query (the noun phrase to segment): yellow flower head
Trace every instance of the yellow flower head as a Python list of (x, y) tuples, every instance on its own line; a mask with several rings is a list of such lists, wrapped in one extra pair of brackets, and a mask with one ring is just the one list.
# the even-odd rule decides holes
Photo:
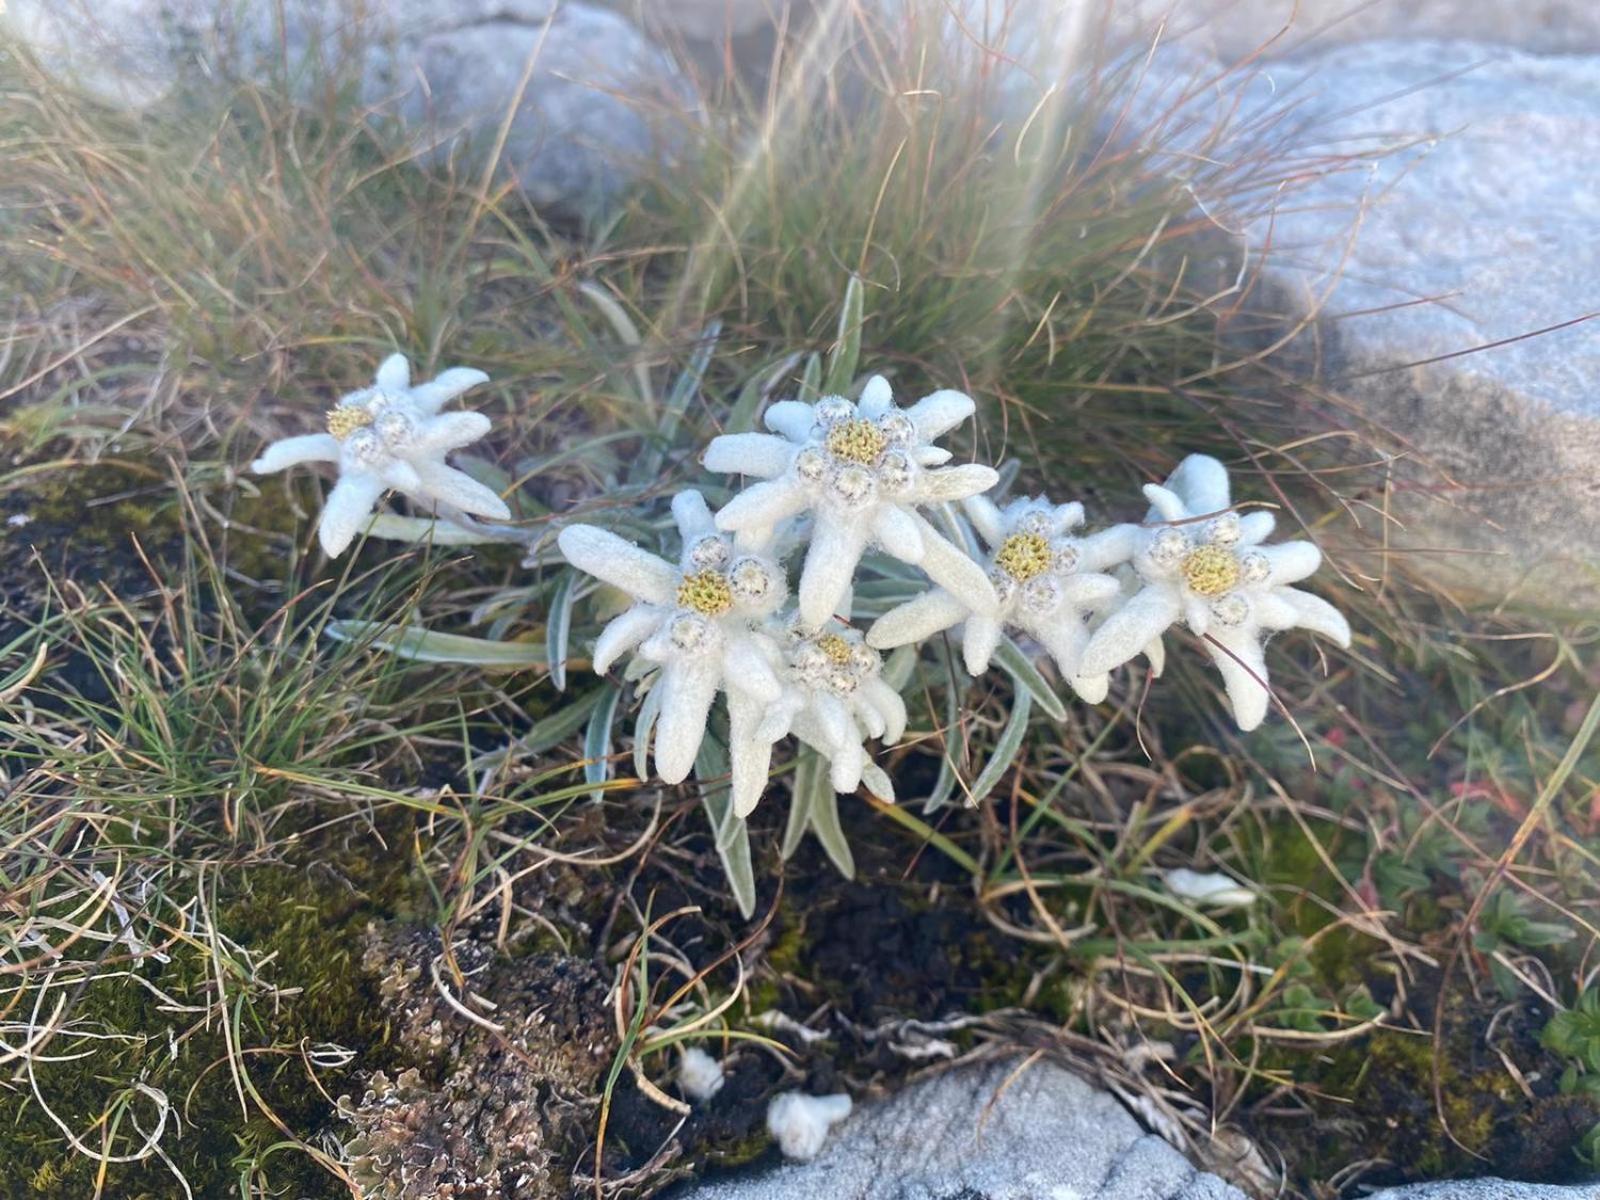
[(828, 433), (825, 446), (833, 457), (866, 466), (875, 464), (888, 446), (888, 437), (873, 421), (858, 419), (838, 422)]
[(1051, 565), (1052, 555), (1048, 541), (1039, 533), (1014, 533), (1003, 541), (995, 557), (995, 565), (1018, 582), (1026, 582), (1046, 572)]
[(1210, 598), (1220, 596), (1232, 590), (1241, 581), (1241, 567), (1237, 557), (1231, 550), (1208, 544), (1192, 551), (1182, 560), (1181, 571), (1190, 589), (1199, 596)]
[(677, 593), (678, 605), (708, 617), (718, 617), (729, 611), (733, 604), (733, 591), (728, 581), (720, 572), (713, 570), (704, 570), (684, 576)]
[(335, 407), (326, 413), (326, 425), (328, 432), (341, 442), (357, 430), (372, 425), (374, 417), (370, 410), (361, 405)]

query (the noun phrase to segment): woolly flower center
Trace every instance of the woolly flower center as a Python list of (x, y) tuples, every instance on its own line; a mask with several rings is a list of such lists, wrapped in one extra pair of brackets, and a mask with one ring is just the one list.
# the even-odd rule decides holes
[(846, 664), (851, 661), (852, 651), (850, 643), (840, 635), (834, 634), (826, 634), (816, 639), (815, 644), (832, 663), (839, 664)]
[(1210, 545), (1197, 548), (1184, 557), (1180, 569), (1189, 588), (1199, 596), (1210, 598), (1219, 596), (1233, 589), (1241, 579), (1241, 567), (1237, 556), (1225, 548)]
[(838, 422), (827, 433), (826, 446), (830, 454), (837, 459), (853, 462), (865, 466), (870, 466), (876, 463), (887, 448), (888, 436), (873, 422), (862, 418)]
[(337, 406), (326, 413), (326, 426), (329, 433), (341, 442), (359, 429), (373, 425), (375, 418), (373, 414), (366, 406)]
[(733, 604), (733, 591), (726, 577), (714, 570), (704, 570), (684, 576), (677, 593), (678, 605), (708, 617), (718, 617), (729, 611)]
[(1045, 573), (1051, 565), (1052, 556), (1049, 544), (1045, 537), (1037, 533), (1016, 533), (1006, 537), (995, 556), (995, 565), (1018, 582), (1026, 582)]

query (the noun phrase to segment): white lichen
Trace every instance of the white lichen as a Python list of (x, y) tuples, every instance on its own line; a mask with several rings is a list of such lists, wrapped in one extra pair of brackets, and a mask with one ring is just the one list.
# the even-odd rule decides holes
[(790, 1090), (774, 1096), (768, 1106), (767, 1127), (785, 1157), (799, 1161), (810, 1161), (820, 1152), (832, 1127), (850, 1115), (852, 1108), (851, 1098), (845, 1094), (814, 1096)]

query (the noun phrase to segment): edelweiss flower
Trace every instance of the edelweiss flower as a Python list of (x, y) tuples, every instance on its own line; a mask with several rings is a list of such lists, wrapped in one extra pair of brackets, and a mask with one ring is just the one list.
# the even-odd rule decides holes
[(682, 555), (677, 567), (608, 531), (585, 525), (570, 525), (559, 534), (559, 547), (571, 565), (626, 592), (638, 601), (606, 626), (594, 645), (593, 669), (602, 674), (624, 653), (637, 647), (642, 658), (660, 665), (654, 751), (657, 774), (667, 783), (680, 783), (691, 771), (706, 730), (710, 707), (718, 690), (725, 691), (729, 713), (734, 807), (742, 816), (753, 808), (769, 778), (771, 739), (758, 739), (754, 733), (769, 705), (780, 698), (783, 689), (771, 663), (779, 653), (769, 634), (755, 627), (781, 605), (787, 592), (783, 571), (767, 553), (766, 535), (729, 536), (718, 532), (701, 493), (689, 489), (676, 495), (671, 506), (682, 540)]
[(879, 677), (881, 657), (867, 645), (858, 631), (834, 622), (817, 631), (808, 631), (801, 622), (789, 625), (783, 665), (783, 693), (768, 711), (757, 732), (757, 737), (772, 743), (791, 733), (829, 759), (831, 784), (839, 793), (854, 793), (866, 775), (872, 788), (892, 800), (892, 792), (887, 777), (870, 762), (862, 742), (870, 736), (890, 745), (903, 737), (908, 715), (901, 697)]
[(868, 645), (884, 649), (922, 640), (964, 621), (963, 654), (968, 672), (975, 676), (987, 670), (1006, 626), (1018, 628), (1045, 647), (1079, 696), (1096, 704), (1108, 693), (1109, 675), (1084, 676), (1077, 673), (1082, 652), (1089, 639), (1087, 614), (1106, 606), (1121, 590), (1116, 578), (1102, 572), (1130, 556), (1138, 530), (1125, 524), (1082, 538), (1069, 533), (1085, 520), (1081, 503), (1054, 506), (1042, 498), (1019, 498), (1002, 510), (981, 495), (964, 502), (974, 528), (991, 549), (988, 575), (1000, 605), (995, 616), (978, 612), (943, 588), (930, 591), (885, 613), (867, 633)]
[(1153, 507), (1139, 533), (1133, 563), (1142, 587), (1092, 635), (1079, 666), (1088, 675), (1107, 671), (1126, 661), (1181, 618), (1197, 636), (1207, 638), (1207, 648), (1221, 673), (1238, 726), (1247, 732), (1262, 723), (1268, 707), (1267, 671), (1262, 651), (1263, 634), (1301, 626), (1348, 647), (1351, 633), (1345, 618), (1322, 598), (1289, 586), (1310, 576), (1320, 564), (1321, 552), (1310, 542), (1298, 541), (1269, 546), (1259, 544), (1273, 531), (1273, 515), (1258, 511), (1242, 516), (1230, 511), (1228, 473), (1219, 461), (1204, 455), (1185, 458), (1164, 486), (1148, 485), (1143, 489)]
[(960, 392), (941, 389), (903, 411), (894, 405), (888, 381), (876, 375), (865, 385), (859, 405), (839, 396), (826, 396), (814, 404), (786, 400), (769, 406), (763, 419), (774, 434), (748, 433), (718, 436), (710, 444), (703, 459), (707, 469), (752, 475), (765, 480), (746, 489), (718, 512), (718, 526), (728, 530), (771, 529), (788, 518), (810, 511), (814, 526), (798, 589), (798, 607), (805, 624), (815, 629), (836, 614), (847, 618), (852, 579), (859, 560), (870, 544), (921, 569), (933, 580), (979, 612), (992, 613), (997, 602), (981, 569), (916, 511), (919, 506), (966, 498), (993, 487), (998, 477), (990, 467), (972, 464), (940, 469), (952, 455), (932, 442), (975, 412), (974, 401)]
[(386, 489), (396, 489), (422, 504), (447, 504), (465, 513), (502, 520), (510, 518), (510, 510), (496, 493), (444, 462), (445, 454), (482, 438), (490, 428), (489, 418), (476, 412), (439, 413), (443, 404), (489, 378), (484, 372), (466, 368), (449, 369), (430, 382), (412, 387), (407, 359), (396, 353), (380, 364), (373, 386), (344, 396), (327, 415), (327, 432), (286, 438), (271, 443), (250, 467), (257, 474), (273, 473), (304, 462), (337, 462), (339, 479), (327, 498), (319, 523), (319, 539), (330, 558), (346, 549)]

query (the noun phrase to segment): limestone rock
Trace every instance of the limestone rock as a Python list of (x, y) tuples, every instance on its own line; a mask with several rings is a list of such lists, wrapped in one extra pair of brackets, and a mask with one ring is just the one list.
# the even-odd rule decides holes
[(674, 143), (676, 126), (693, 112), (692, 93), (670, 59), (624, 16), (596, 5), (552, 0), (284, 0), (284, 4), (235, 5), (223, 0), (12, 0), (4, 18), (7, 31), (28, 47), (48, 70), (109, 104), (142, 109), (185, 87), (242, 80), (280, 80), (299, 94), (312, 94), (323, 79), (357, 79), (363, 100), (378, 111), (398, 112), (412, 125), (421, 160), (434, 163), (459, 154), (469, 170), (482, 163), (514, 105), (501, 161), (537, 203), (583, 210), (612, 199), (643, 167), (661, 159)]
[(740, 1178), (701, 1184), (682, 1191), (677, 1200), (895, 1200), (908, 1197), (974, 1200), (1126, 1200), (1244, 1200), (1243, 1194), (1217, 1177), (1199, 1171), (1165, 1141), (1146, 1133), (1116, 1100), (1059, 1066), (1038, 1061), (1015, 1075), (1017, 1060), (958, 1070), (917, 1082), (883, 1102), (862, 1105), (834, 1131), (815, 1160)]
[(1385, 154), (1328, 169), (1245, 235), (1254, 250), (1265, 253), (1265, 283), (1284, 299), (1290, 315), (1317, 310), (1315, 329), (1299, 341), (1315, 374), (1363, 416), (1400, 438), (1410, 463), (1397, 463), (1391, 543), (1407, 549), (1406, 565), (1478, 598), (1562, 609), (1588, 608), (1600, 597), (1600, 549), (1589, 532), (1600, 519), (1600, 320), (1487, 348), (1600, 310), (1600, 179), (1592, 167), (1600, 153), (1600, 57), (1539, 57), (1456, 42), (1376, 42), (1269, 69), (1277, 97), (1295, 104), (1303, 141), (1317, 153)]

